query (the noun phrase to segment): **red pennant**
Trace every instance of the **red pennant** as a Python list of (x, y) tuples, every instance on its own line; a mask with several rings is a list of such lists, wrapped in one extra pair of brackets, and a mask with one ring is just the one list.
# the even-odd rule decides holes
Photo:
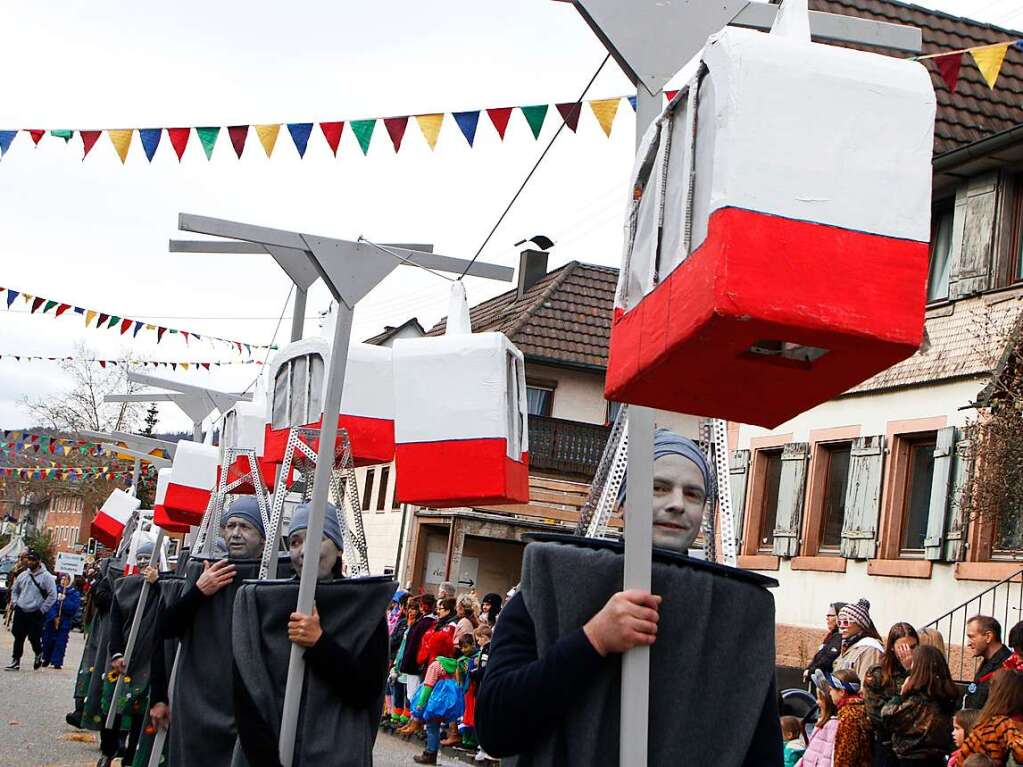
[(39, 129), (29, 129), (28, 131), (35, 145), (38, 145), (41, 139), (45, 134), (45, 130)]
[(181, 330), (180, 332), (184, 337), (187, 346), (189, 335), (188, 331)]
[(581, 102), (576, 102), (572, 103), (565, 103), (555, 104), (566, 125), (571, 131), (576, 132), (581, 110)]
[(101, 130), (81, 130), (79, 132), (82, 138), (84, 151), (83, 156), (83, 160), (91, 150), (101, 135)]
[(96, 327), (98, 328), (102, 327), (109, 318), (109, 314), (100, 313), (99, 315)]
[(106, 360), (98, 360), (99, 364), (100, 364), (101, 368), (106, 368), (107, 362)]
[(669, 102), (674, 99), (674, 97), (678, 94), (679, 90), (669, 90), (665, 92), (665, 96)]
[(249, 129), (249, 125), (242, 125), (238, 126), (228, 126), (229, 137), (239, 159), (242, 155)]
[(162, 336), (163, 336), (167, 329), (168, 328), (162, 327), (158, 327), (157, 329), (158, 339), (158, 343), (162, 340)]
[(345, 122), (321, 122), (319, 126), (333, 153), (335, 157), (338, 150), (340, 140)]
[(167, 128), (167, 134), (180, 162), (186, 148), (191, 132), (191, 128)]
[(32, 303), (30, 313), (34, 313), (43, 303), (45, 299), (39, 297), (35, 297)]
[(391, 139), (395, 151), (397, 154), (407, 127), (408, 116), (403, 117), (398, 117), (384, 118), (383, 121), (386, 129)]
[(935, 57), (934, 61), (944, 82), (947, 86), (950, 92), (955, 92), (959, 76), (962, 58), (962, 52), (942, 56)]
[(201, 363), (200, 363), (203, 368), (207, 370), (210, 370), (210, 363), (208, 362), (203, 362)]
[(55, 452), (56, 444), (58, 444), (54, 441), (51, 441), (49, 445), (49, 452), (52, 454), (56, 453)]
[(133, 321), (129, 319), (125, 319), (121, 321), (120, 330), (120, 334), (122, 335), (133, 325)]
[(70, 304), (62, 303), (57, 308), (55, 314), (58, 317), (70, 308)]
[(507, 107), (503, 108), (497, 108), (487, 109), (487, 113), (490, 118), (502, 141), (512, 112), (513, 107)]

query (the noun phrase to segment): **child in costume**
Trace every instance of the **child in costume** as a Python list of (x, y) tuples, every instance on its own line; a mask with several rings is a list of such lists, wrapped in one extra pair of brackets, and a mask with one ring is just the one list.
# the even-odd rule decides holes
[(419, 691), (416, 695), (416, 702), (413, 708), (413, 718), (425, 723), (426, 733), (426, 746), (423, 754), (413, 757), (416, 764), (436, 765), (440, 742), (440, 723), (455, 721), (462, 714), (464, 705), (460, 689), (455, 678), (458, 665), (458, 660), (440, 655), (430, 664)]
[[(971, 733), (979, 718), (980, 711), (976, 709), (963, 709), (956, 712), (953, 718), (953, 727), (952, 732), (953, 740), (957, 749), (961, 748), (965, 740)], [(950, 757), (948, 763), (948, 767), (962, 767), (963, 761), (956, 750)]]

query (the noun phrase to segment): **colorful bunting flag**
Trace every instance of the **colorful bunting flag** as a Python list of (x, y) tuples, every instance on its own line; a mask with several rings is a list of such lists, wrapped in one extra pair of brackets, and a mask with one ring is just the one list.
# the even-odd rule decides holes
[(589, 102), (592, 112), (597, 119), (606, 136), (610, 137), (613, 122), (620, 102), (620, 98), (614, 98), (610, 99), (594, 100)]
[(512, 110), (512, 107), (497, 108), (487, 109), (487, 113), (490, 118), (492, 123), (497, 131), (500, 138), (503, 141)]
[(479, 110), (471, 111), (457, 112), (453, 113), (454, 118), (463, 135), (471, 148), (473, 145), (478, 123), (480, 113)]
[(368, 151), (376, 123), (376, 119), (370, 119), (368, 120), (356, 120), (350, 122), (351, 127), (365, 156)]
[(576, 132), (581, 110), (581, 102), (557, 103), (555, 106), (561, 115), (566, 125), (572, 132)]
[(69, 129), (55, 129), (50, 131), (50, 134), (55, 137), (60, 138), (64, 140), (66, 144), (70, 141), (73, 136), (74, 131)]
[(55, 313), (55, 317), (59, 317), (70, 308), (70, 305), (65, 303), (61, 303), (58, 307)]
[(159, 145), (162, 135), (162, 129), (139, 129), (140, 139), (143, 145), (144, 151), (148, 161), (151, 162)]
[(57, 302), (52, 300), (46, 300), (43, 310), (44, 315), (52, 308), (57, 306)]
[(955, 92), (960, 72), (962, 57), (962, 53), (954, 53), (944, 56), (935, 57), (934, 61), (942, 78), (950, 92)]
[(101, 134), (101, 130), (82, 130), (80, 133), (83, 143), (83, 161), (89, 153), (97, 141)]
[(168, 137), (177, 156), (180, 162), (187, 146), (191, 133), (190, 128), (167, 128)]
[(627, 97), (627, 98), (634, 112), (637, 110), (637, 95), (631, 95)]
[(667, 101), (672, 101), (679, 92), (679, 90), (668, 90), (664, 92)]
[(339, 121), (337, 122), (321, 122), (320, 127), (323, 134), (335, 157), (336, 157), (340, 140), (344, 126), (344, 122)]
[(434, 113), (430, 114), (417, 115), (416, 120), (423, 135), (430, 149), (434, 151), (444, 119), (444, 113)]
[(541, 130), (548, 110), (548, 105), (542, 104), (543, 105), (522, 106), (520, 109), (526, 120), (536, 140)]
[(9, 309), (19, 294), (18, 291), (15, 291), (8, 289), (7, 303), (8, 309)]
[(970, 49), (972, 57), (989, 87), (993, 90), (1003, 64), (1010, 42)]
[(265, 151), (267, 157), (270, 158), (276, 143), (280, 128), (280, 124), (265, 124), (254, 126), (258, 137)]
[(207, 160), (210, 160), (215, 145), (220, 131), (220, 127), (197, 127), (196, 131), (204, 150)]
[(87, 310), (85, 313), (85, 326), (88, 327), (90, 326), (97, 313), (92, 310)]
[(30, 135), (35, 146), (37, 146), (44, 135), (46, 131), (42, 129), (28, 129), (27, 131)]
[(239, 125), (237, 126), (228, 126), (228, 131), (230, 139), (236, 153), (236, 156), (240, 159), (244, 150), (245, 145), (248, 133), (249, 125)]
[(17, 130), (0, 130), (0, 157), (2, 157), (9, 149), (18, 132)]
[(107, 133), (123, 165), (124, 164), (128, 153), (132, 138), (133, 131), (129, 129), (120, 129), (118, 130), (108, 130)]
[(390, 137), (395, 153), (398, 152), (406, 130), (408, 118), (407, 116), (384, 118), (385, 127)]
[(120, 335), (124, 335), (125, 332), (130, 328), (132, 324), (132, 320), (128, 319), (122, 319), (120, 327)]
[(35, 297), (32, 302), (31, 313), (35, 313), (43, 303), (44, 299), (40, 297)]
[(312, 123), (289, 123), (287, 127), (301, 159), (304, 157), (313, 126)]

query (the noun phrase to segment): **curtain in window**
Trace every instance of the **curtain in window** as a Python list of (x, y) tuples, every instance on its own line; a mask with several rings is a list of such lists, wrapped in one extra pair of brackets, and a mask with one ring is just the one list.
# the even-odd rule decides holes
[(319, 354), (312, 354), (308, 356), (309, 364), (309, 386), (308, 409), (308, 417), (305, 423), (317, 420), (322, 413), (323, 406), (322, 401), (322, 396), (324, 388), (324, 360)]
[(310, 422), (306, 417), (308, 400), (308, 380), (307, 376), (308, 366), (308, 356), (296, 357), (291, 363), (290, 396), (290, 426), (294, 427)]
[(947, 211), (940, 216), (935, 232), (931, 255), (927, 299), (930, 301), (948, 298), (951, 261), (952, 229), (953, 223), (953, 211)]
[(281, 429), (289, 426), (288, 419), (289, 412), (288, 408), (289, 400), (288, 383), (290, 364), (284, 364), (278, 371), (275, 377), (273, 395), (272, 428)]
[(553, 390), (527, 386), (527, 402), (528, 414), (534, 416), (546, 416), (550, 415)]

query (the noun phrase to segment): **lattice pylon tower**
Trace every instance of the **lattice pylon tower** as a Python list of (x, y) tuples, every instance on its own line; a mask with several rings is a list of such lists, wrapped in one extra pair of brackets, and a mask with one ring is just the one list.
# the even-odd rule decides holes
[[(217, 484), (211, 496), (198, 530), (194, 544), (194, 550), (208, 556), (213, 556), (216, 531), (220, 530), (227, 499), (231, 491), (248, 482), (252, 485), (260, 512), (261, 519), (265, 530), (269, 524), (271, 504), (269, 495), (264, 485), (255, 450), (239, 448), (224, 448), (222, 463)], [(244, 458), (249, 468), (229, 482), (227, 479), (229, 467), (239, 458)]]
[(628, 405), (621, 406), (612, 426), (602, 457), (590, 486), (590, 491), (587, 499), (580, 511), (580, 519), (577, 525), (576, 534), (596, 538), (607, 538), (614, 537), (609, 528), (609, 521), (617, 505), (618, 493), (624, 479), (628, 456)]

